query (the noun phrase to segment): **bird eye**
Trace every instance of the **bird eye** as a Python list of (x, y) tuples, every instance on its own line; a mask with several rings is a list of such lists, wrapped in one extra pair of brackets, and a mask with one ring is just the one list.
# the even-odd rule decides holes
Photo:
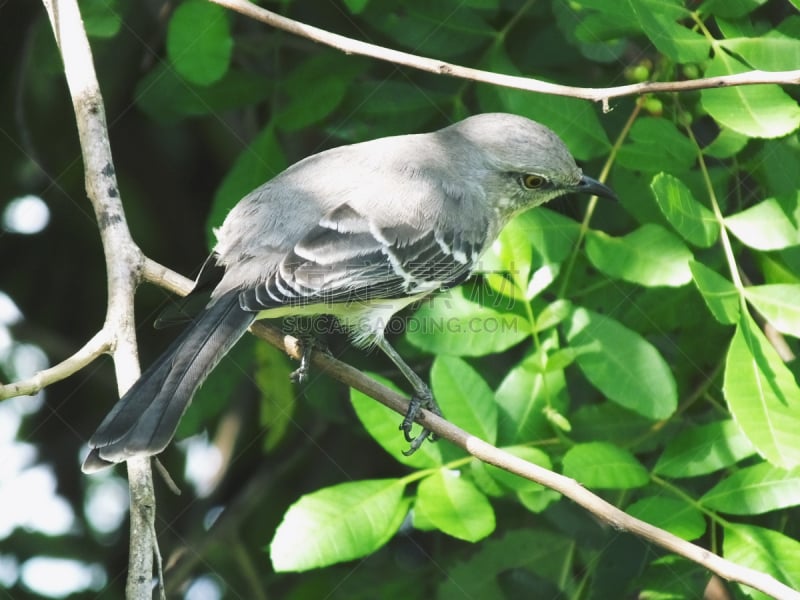
[(537, 189), (542, 187), (546, 183), (546, 179), (541, 176), (533, 174), (526, 174), (521, 177), (521, 182), (523, 186), (527, 189)]

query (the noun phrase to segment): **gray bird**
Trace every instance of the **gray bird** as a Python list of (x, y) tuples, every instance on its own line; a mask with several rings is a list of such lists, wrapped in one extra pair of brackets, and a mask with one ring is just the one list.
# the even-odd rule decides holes
[(110, 411), (88, 443), (91, 449), (82, 469), (88, 473), (132, 457), (159, 454), (171, 440), (194, 393), (215, 366), (256, 319), (296, 315), (333, 314), (349, 332), (356, 347), (378, 346), (397, 366), (414, 388), (411, 406), (402, 427), (414, 450), (430, 432), (411, 439), (410, 426), (420, 406), (436, 408), (429, 389), (382, 336), (389, 318), (404, 307), (436, 291), (460, 284), (473, 273), (481, 256), (513, 216), (571, 191), (615, 198), (612, 190), (581, 172), (562, 140), (547, 127), (517, 115), (495, 113), (476, 115), (432, 133), (395, 136), (339, 147), (306, 157), (247, 195), (234, 207), (216, 233), (218, 241), (209, 264), (216, 264), (222, 273), (204, 309)]

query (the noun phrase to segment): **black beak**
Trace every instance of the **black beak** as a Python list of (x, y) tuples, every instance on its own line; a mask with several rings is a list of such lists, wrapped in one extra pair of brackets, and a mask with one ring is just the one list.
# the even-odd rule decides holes
[(577, 186), (575, 186), (574, 191), (580, 193), (584, 193), (601, 197), (613, 200), (618, 200), (617, 196), (612, 189), (592, 178), (585, 175), (583, 175)]

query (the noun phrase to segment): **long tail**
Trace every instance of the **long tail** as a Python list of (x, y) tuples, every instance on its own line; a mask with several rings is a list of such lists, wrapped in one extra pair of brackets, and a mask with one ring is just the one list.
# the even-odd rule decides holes
[(240, 338), (255, 319), (256, 313), (244, 311), (239, 304), (238, 293), (232, 292), (222, 296), (195, 318), (186, 329), (142, 375), (112, 409), (89, 441), (92, 450), (85, 460), (82, 468), (85, 473), (93, 472), (135, 456), (145, 456), (160, 453), (172, 439), (180, 421), (195, 392), (221, 359)]

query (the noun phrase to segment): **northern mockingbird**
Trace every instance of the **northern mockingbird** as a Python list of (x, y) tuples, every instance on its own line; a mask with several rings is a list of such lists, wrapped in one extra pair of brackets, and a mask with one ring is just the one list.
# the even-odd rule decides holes
[(382, 337), (389, 318), (404, 307), (436, 291), (460, 284), (473, 273), (481, 256), (512, 216), (571, 191), (615, 198), (610, 188), (582, 174), (562, 140), (549, 128), (519, 116), (498, 113), (476, 115), (432, 133), (395, 136), (339, 147), (305, 158), (247, 195), (233, 208), (216, 234), (218, 239), (212, 259), (222, 273), (204, 309), (111, 410), (89, 442), (91, 450), (82, 468), (88, 473), (135, 456), (158, 454), (170, 441), (194, 393), (215, 366), (256, 319), (298, 315), (333, 314), (349, 332), (355, 346), (377, 345), (397, 366), (415, 390), (411, 407), (402, 427), (414, 450), (429, 433), (425, 432), (414, 440), (410, 435), (411, 424), (420, 405), (435, 407), (429, 388)]

